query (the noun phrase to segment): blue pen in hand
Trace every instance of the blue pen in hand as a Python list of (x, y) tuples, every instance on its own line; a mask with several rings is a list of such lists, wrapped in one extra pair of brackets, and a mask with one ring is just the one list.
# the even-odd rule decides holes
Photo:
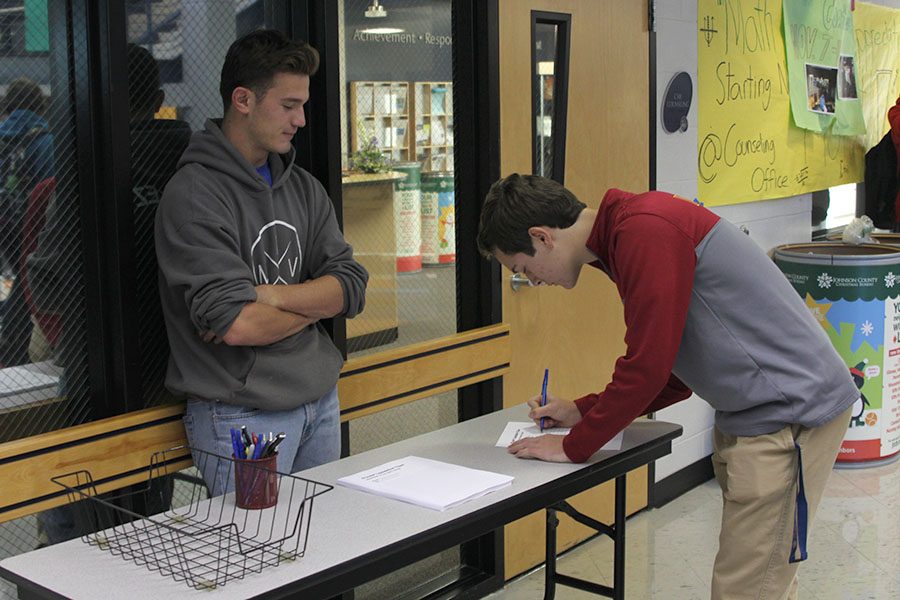
[[(540, 406), (545, 406), (547, 402), (547, 392), (549, 373), (549, 369), (545, 369), (542, 386), (541, 395)], [(543, 432), (545, 424), (545, 417), (542, 416), (540, 419), (539, 426), (541, 432)]]

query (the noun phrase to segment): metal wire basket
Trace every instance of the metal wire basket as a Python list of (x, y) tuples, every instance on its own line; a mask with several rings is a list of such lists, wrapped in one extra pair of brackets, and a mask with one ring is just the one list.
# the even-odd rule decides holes
[[(169, 465), (184, 457), (185, 447), (180, 446), (153, 454), (149, 463), (147, 486), (133, 486), (129, 492), (100, 494), (89, 472), (85, 470), (51, 478), (56, 483), (66, 489), (77, 523), (84, 533), (82, 541), (185, 583), (194, 589), (212, 589), (281, 562), (301, 558), (306, 551), (314, 499), (330, 490), (332, 486), (251, 464), (238, 465), (238, 470), (251, 473), (251, 479), (274, 489), (278, 499), (268, 508), (239, 508), (234, 491), (208, 499), (205, 485), (200, 478), (181, 478), (175, 483), (177, 500), (164, 512), (152, 515), (144, 514), (143, 507), (160, 506), (160, 496), (164, 496), (168, 506), (172, 487)], [(227, 478), (225, 489), (234, 490), (236, 462), (248, 463), (191, 448), (195, 466), (203, 473), (216, 472)]]

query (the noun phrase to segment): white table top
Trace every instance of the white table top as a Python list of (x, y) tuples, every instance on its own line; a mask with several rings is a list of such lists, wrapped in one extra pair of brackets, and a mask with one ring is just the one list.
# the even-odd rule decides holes
[[(680, 435), (680, 426), (652, 421), (638, 421), (626, 429), (620, 451), (600, 451), (586, 464), (557, 464), (516, 458), (494, 445), (507, 422), (527, 420), (527, 406), (520, 405), (298, 473), (303, 477), (336, 486), (315, 501), (305, 557), (247, 575), (244, 579), (231, 581), (213, 591), (201, 591), (84, 543), (79, 539), (22, 554), (0, 561), (0, 574), (16, 583), (29, 582), (64, 597), (91, 600), (126, 597), (130, 600), (169, 598), (247, 598), (262, 595), (305, 578), (312, 580), (340, 576), (362, 562), (412, 538), (430, 538), (487, 517), (495, 528), (509, 521), (492, 512), (497, 509), (516, 510), (516, 501), (557, 486), (561, 487), (634, 453), (636, 448)], [(439, 512), (335, 485), (336, 479), (408, 455), (414, 455), (515, 476), (512, 485), (443, 512)], [(525, 515), (541, 506), (522, 506)]]

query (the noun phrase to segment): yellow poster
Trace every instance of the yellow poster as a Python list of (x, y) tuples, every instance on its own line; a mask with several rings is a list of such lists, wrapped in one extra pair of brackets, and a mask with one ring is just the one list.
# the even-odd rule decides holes
[(886, 116), (889, 108), (894, 105), (900, 93), (900, 10), (857, 2), (854, 14), (854, 29), (860, 66), (857, 77), (862, 102), (863, 114), (867, 131), (863, 144), (866, 149), (875, 145), (890, 127)]
[(699, 200), (708, 206), (740, 203), (791, 196), (863, 180), (864, 154), (861, 137), (825, 135), (797, 128), (792, 123), (782, 19), (782, 0), (698, 0), (698, 170)]

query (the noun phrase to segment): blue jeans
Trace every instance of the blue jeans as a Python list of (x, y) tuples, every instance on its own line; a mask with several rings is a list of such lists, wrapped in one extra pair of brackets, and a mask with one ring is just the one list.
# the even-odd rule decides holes
[[(240, 428), (243, 424), (250, 433), (287, 433), (278, 447), (277, 458), (277, 471), (284, 473), (293, 473), (338, 459), (340, 455), (340, 423), (337, 387), (316, 400), (289, 411), (268, 411), (198, 399), (189, 399), (186, 405), (186, 413), (183, 419), (189, 444), (193, 448), (224, 457), (231, 457), (233, 453), (230, 431), (231, 427)], [(209, 457), (199, 456), (195, 453), (194, 460), (212, 496), (218, 496), (233, 490), (233, 482), (229, 476), (229, 462)]]

